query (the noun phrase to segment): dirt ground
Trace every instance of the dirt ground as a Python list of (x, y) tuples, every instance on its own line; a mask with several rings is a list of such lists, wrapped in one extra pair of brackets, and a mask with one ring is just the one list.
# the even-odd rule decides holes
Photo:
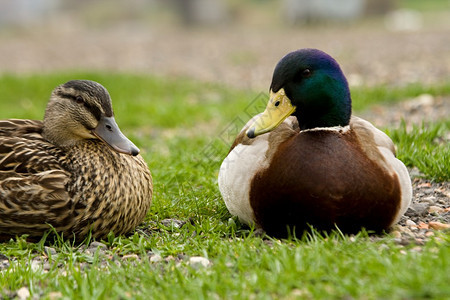
[(219, 82), (235, 87), (266, 91), (270, 83), (272, 73), (275, 65), (282, 56), (291, 51), (301, 48), (320, 48), (337, 59), (347, 76), (351, 85), (370, 84), (380, 84), (401, 85), (413, 82), (432, 83), (450, 79), (450, 30), (432, 30), (412, 32), (395, 32), (386, 30), (381, 27), (363, 26), (324, 26), (263, 28), (254, 26), (244, 27), (230, 25), (226, 27), (187, 29), (178, 27), (138, 26), (124, 24), (111, 27), (90, 29), (82, 26), (67, 25), (63, 23), (58, 26), (11, 31), (0, 30), (0, 71), (13, 73), (42, 72), (71, 69), (124, 71), (156, 74), (164, 76), (183, 76), (204, 81)]

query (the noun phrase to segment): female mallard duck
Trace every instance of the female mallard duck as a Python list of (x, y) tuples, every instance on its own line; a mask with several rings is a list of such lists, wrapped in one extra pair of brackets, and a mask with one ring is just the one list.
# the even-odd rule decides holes
[(351, 116), (351, 100), (348, 84), (337, 62), (324, 52), (314, 49), (302, 49), (285, 55), (276, 66), (270, 88), (270, 100), (264, 112), (251, 119), (237, 137), (221, 167), (218, 180), (220, 192), (231, 214), (236, 215), (245, 223), (254, 223), (271, 235), (284, 236), (292, 229), (300, 233), (312, 226), (319, 230), (330, 230), (337, 227), (345, 233), (353, 233), (365, 228), (370, 231), (381, 232), (397, 222), (408, 207), (412, 196), (412, 188), (408, 172), (403, 163), (395, 157), (394, 145), (388, 136), (363, 119)]
[(65, 237), (83, 238), (92, 230), (93, 237), (103, 237), (109, 233), (123, 234), (132, 230), (143, 221), (151, 202), (152, 192), (152, 179), (149, 169), (139, 153), (139, 149), (127, 138), (121, 132), (114, 118), (110, 96), (103, 86), (95, 82), (84, 80), (73, 80), (59, 86), (53, 91), (45, 113), (44, 121), (11, 119), (0, 121), (0, 236), (4, 238), (24, 234), (34, 237), (42, 236), (51, 226)]

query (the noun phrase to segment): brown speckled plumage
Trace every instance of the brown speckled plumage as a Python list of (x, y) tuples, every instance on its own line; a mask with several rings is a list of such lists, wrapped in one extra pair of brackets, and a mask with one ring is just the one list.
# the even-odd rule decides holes
[[(49, 103), (44, 121), (26, 120), (0, 120), (0, 236), (9, 237), (26, 233), (31, 237), (39, 237), (52, 226), (66, 237), (84, 238), (92, 228), (93, 237), (104, 237), (111, 231), (117, 235), (129, 232), (142, 222), (150, 206), (152, 195), (152, 180), (150, 172), (143, 158), (137, 154), (138, 150), (130, 141), (131, 150), (123, 149), (122, 144), (119, 151), (99, 138), (93, 133), (102, 123), (101, 118), (108, 113), (112, 118), (112, 109), (109, 95), (101, 85), (90, 81), (72, 81), (55, 89)], [(53, 137), (62, 143), (51, 142), (47, 136)], [(58, 120), (51, 117), (56, 115), (61, 116)], [(122, 153), (127, 151), (136, 156)], [(120, 142), (129, 142), (126, 138)], [(44, 130), (44, 122), (48, 129)]]

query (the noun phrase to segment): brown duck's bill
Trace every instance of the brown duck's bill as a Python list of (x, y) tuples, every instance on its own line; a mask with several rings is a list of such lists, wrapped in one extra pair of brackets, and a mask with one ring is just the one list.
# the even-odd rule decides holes
[(96, 128), (92, 132), (93, 134), (112, 148), (113, 150), (117, 152), (135, 156), (139, 154), (140, 150), (121, 132), (114, 118), (115, 117), (108, 117), (102, 116)]
[(275, 93), (271, 91), (270, 94), (270, 99), (264, 112), (256, 118), (254, 122), (250, 126), (246, 133), (249, 138), (253, 138), (257, 136), (270, 131), (274, 129), (284, 121), (288, 117), (295, 111), (296, 107), (292, 105), (291, 101), (286, 95), (284, 89), (280, 89), (279, 91)]

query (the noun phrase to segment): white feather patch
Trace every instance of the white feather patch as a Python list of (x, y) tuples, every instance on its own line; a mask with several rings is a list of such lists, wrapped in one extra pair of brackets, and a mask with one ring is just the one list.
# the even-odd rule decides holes
[(306, 132), (323, 131), (329, 131), (345, 133), (346, 132), (350, 129), (350, 126), (349, 125), (342, 127), (342, 126), (324, 127), (318, 127), (309, 129), (301, 130), (301, 132)]
[(408, 208), (411, 202), (412, 196), (412, 186), (410, 177), (407, 169), (402, 161), (398, 160), (392, 152), (388, 149), (384, 147), (377, 147), (383, 156), (393, 172), (397, 175), (399, 181), (401, 194), (401, 199), (400, 208), (397, 213), (391, 226), (397, 223)]
[(268, 167), (265, 154), (268, 149), (268, 134), (257, 137), (251, 145), (246, 145), (240, 144), (235, 147), (224, 160), (219, 171), (218, 181), (219, 189), (226, 205), (231, 214), (237, 216), (243, 223), (251, 224), (255, 222), (253, 210), (250, 204), (250, 190), (251, 180), (257, 172)]

